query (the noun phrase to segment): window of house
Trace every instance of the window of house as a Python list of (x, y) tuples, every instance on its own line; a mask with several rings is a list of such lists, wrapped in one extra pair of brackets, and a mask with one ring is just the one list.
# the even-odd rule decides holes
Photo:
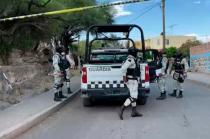
[(166, 39), (166, 45), (169, 45), (169, 39)]
[(158, 39), (157, 41), (157, 45), (160, 45), (160, 40)]

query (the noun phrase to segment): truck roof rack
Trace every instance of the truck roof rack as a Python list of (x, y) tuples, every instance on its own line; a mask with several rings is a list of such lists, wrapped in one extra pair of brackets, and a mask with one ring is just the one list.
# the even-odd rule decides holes
[(99, 26), (93, 26), (95, 27), (95, 31), (99, 33), (106, 32), (130, 32), (131, 31), (133, 27), (129, 25), (130, 26), (126, 25), (115, 25), (109, 26), (105, 25), (101, 25)]
[[(133, 44), (135, 47), (135, 44), (133, 40), (129, 38), (131, 30), (134, 28), (138, 29), (141, 36), (139, 39), (140, 40), (141, 40), (143, 55), (144, 58), (145, 56), (145, 47), (144, 36), (142, 28), (140, 26), (133, 24), (112, 24), (108, 25), (94, 25), (90, 27), (87, 31), (86, 39), (85, 62), (89, 61), (90, 57), (91, 49), (91, 44), (96, 40), (130, 40)], [(124, 38), (108, 38), (106, 35), (104, 38), (100, 38), (99, 39), (98, 34), (102, 34), (104, 33), (126, 33)], [(90, 34), (93, 34), (92, 33), (96, 35), (96, 37), (91, 39)]]

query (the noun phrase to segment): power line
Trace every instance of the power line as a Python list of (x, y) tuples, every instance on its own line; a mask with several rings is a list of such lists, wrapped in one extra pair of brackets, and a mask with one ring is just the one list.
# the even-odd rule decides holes
[(70, 13), (82, 11), (87, 10), (98, 8), (113, 7), (111, 6), (122, 5), (134, 3), (141, 2), (151, 1), (149, 0), (127, 0), (125, 1), (120, 1), (112, 3), (99, 5), (95, 5), (82, 7), (67, 9), (54, 11), (41, 13), (35, 14), (27, 15), (12, 17), (1, 19), (0, 18), (0, 22), (10, 21), (20, 19), (30, 18), (44, 16), (58, 15), (61, 14)]
[(173, 31), (174, 27), (178, 26), (178, 24), (173, 24), (167, 27), (168, 28), (169, 28), (171, 32), (172, 35), (173, 33)]
[(127, 22), (128, 23), (132, 22), (136, 20), (144, 15), (150, 11), (154, 8), (161, 5), (160, 4), (159, 2), (153, 5), (149, 8), (146, 8), (146, 10), (134, 18)]

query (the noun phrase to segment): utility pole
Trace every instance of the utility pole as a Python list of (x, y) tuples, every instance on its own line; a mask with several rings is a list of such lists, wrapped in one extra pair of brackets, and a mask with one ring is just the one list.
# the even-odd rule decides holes
[(166, 43), (165, 42), (166, 38), (165, 40), (166, 36), (165, 31), (165, 0), (162, 0), (162, 22), (163, 28), (162, 37), (163, 47), (163, 51), (166, 47)]

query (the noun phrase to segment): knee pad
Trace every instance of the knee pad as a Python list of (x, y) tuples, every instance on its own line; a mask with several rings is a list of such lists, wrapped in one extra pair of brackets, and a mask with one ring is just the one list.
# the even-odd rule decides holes
[(129, 97), (129, 98), (132, 104), (133, 103), (137, 101), (137, 99), (135, 98)]
[(59, 85), (55, 84), (53, 87), (56, 89), (59, 89), (60, 88)]
[(64, 86), (62, 85), (64, 84), (56, 84), (55, 83), (54, 88), (58, 89)]
[(70, 82), (70, 79), (66, 79), (66, 82)]

